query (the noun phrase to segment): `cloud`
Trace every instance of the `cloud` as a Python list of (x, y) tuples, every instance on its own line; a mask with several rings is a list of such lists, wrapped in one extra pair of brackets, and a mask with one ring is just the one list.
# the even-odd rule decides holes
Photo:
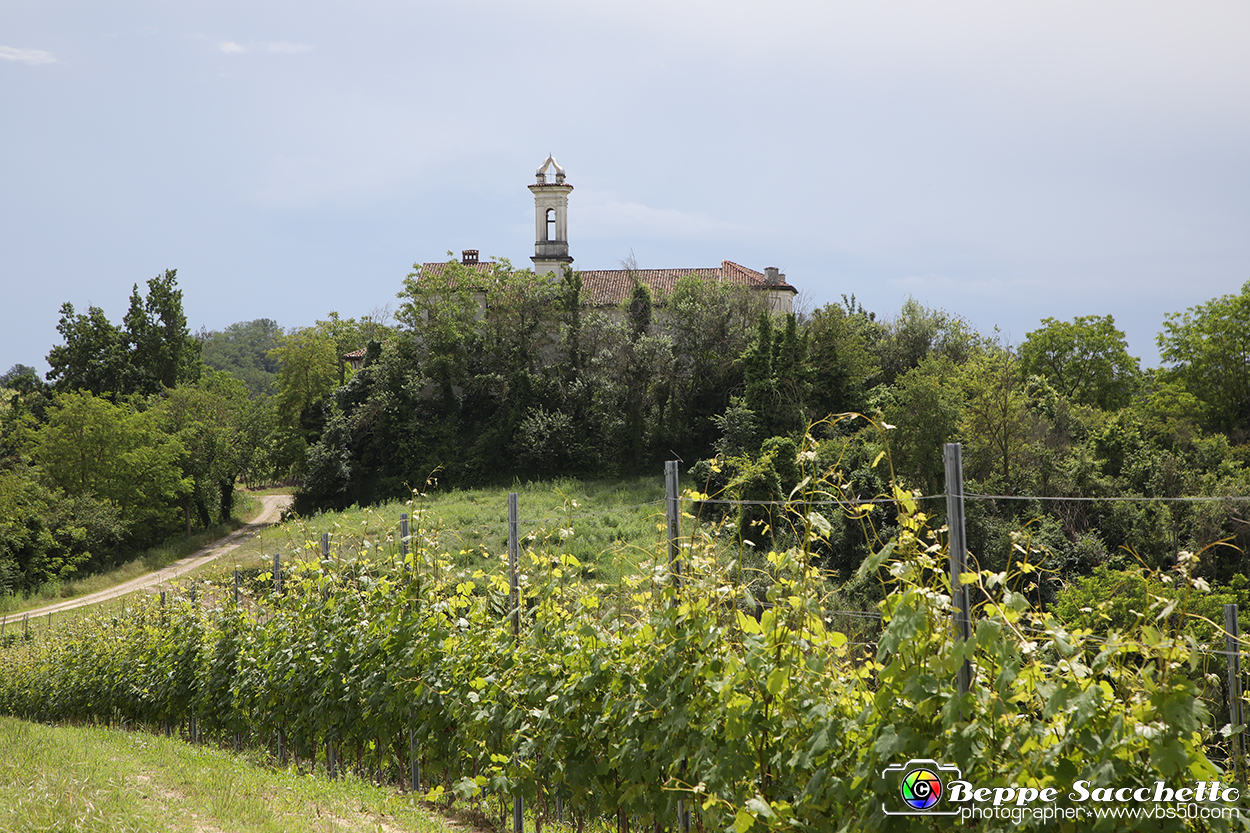
[(218, 44), (219, 51), (232, 54), (255, 52), (263, 52), (268, 54), (281, 55), (299, 54), (311, 51), (313, 47), (307, 44), (284, 41), (272, 41), (249, 46), (230, 41), (223, 41)]
[(0, 46), (0, 59), (25, 63), (32, 66), (37, 65), (54, 63), (58, 62), (53, 54), (44, 50), (15, 48), (6, 46)]

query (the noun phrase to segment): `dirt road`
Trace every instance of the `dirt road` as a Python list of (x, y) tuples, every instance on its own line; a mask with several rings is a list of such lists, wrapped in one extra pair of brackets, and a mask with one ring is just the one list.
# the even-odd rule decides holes
[(249, 537), (253, 536), (262, 528), (278, 521), (284, 508), (288, 507), (292, 499), (289, 495), (260, 496), (264, 507), (260, 515), (251, 522), (210, 546), (157, 571), (102, 591), (18, 614), (33, 619), (39, 616), (70, 610), (115, 599), (132, 592), (163, 583), (183, 575), (236, 549)]

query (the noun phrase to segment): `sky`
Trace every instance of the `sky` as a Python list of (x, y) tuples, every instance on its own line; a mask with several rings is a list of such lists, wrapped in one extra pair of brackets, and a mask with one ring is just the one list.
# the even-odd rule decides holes
[(1155, 338), (1166, 316), (1240, 289), (1250, 269), (1250, 3), (1078, 2), (644, 0), (260, 2), (5, 0), (0, 9), (0, 370), (21, 362), (45, 372), (63, 302), (96, 306), (120, 323), (133, 286), (175, 268), (192, 331), (266, 317), (292, 329), (336, 312), (348, 318), (392, 308), (411, 265), (470, 248), (526, 266), (534, 249), (533, 172), (553, 153), (571, 182), (569, 240), (575, 268), (617, 268), (631, 255), (639, 268), (715, 266), (727, 259), (758, 270), (779, 266), (809, 310), (851, 295), (880, 318), (892, 318), (911, 295), (1015, 346), (1045, 318), (1111, 314), (1146, 367), (1159, 364)]

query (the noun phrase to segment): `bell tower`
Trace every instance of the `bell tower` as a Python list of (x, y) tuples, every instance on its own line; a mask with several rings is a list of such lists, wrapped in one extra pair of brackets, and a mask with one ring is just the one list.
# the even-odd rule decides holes
[[(535, 254), (532, 258), (535, 274), (553, 273), (557, 279), (561, 277), (565, 266), (574, 262), (569, 255), (567, 224), (568, 196), (574, 186), (565, 182), (565, 170), (550, 155), (536, 173), (536, 183), (529, 186), (535, 197), (536, 235)], [(554, 168), (555, 183), (547, 183), (547, 171)]]

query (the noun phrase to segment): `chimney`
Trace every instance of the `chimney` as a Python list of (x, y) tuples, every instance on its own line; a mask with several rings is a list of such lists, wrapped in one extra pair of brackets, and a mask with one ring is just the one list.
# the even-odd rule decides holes
[(477, 264), (479, 259), (479, 250), (470, 249), (468, 250), (462, 250), (462, 264), (466, 265)]
[(765, 272), (765, 282), (769, 285), (778, 285), (784, 277), (784, 276), (779, 273), (779, 269), (776, 267), (766, 267)]

